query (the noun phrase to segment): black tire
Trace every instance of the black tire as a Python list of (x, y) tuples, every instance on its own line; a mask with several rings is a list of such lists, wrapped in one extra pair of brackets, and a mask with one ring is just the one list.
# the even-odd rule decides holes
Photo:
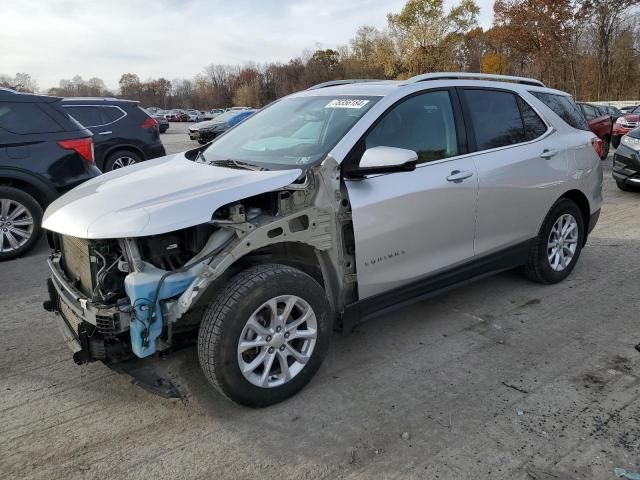
[(630, 192), (637, 191), (634, 187), (627, 184), (622, 181), (620, 181), (616, 180), (616, 184), (619, 189), (626, 192)]
[(605, 160), (608, 156), (610, 149), (611, 143), (611, 139), (610, 137), (606, 137), (603, 141), (603, 156), (602, 160)]
[(611, 137), (611, 145), (616, 149), (618, 148), (622, 137), (615, 135)]
[[(198, 341), (198, 353), (200, 365), (208, 381), (220, 392), (231, 400), (249, 407), (265, 407), (282, 401), (294, 395), (307, 384), (319, 368), (327, 353), (332, 327), (330, 309), (324, 289), (311, 277), (298, 269), (278, 264), (267, 264), (248, 268), (230, 280), (206, 310), (199, 332)], [(254, 312), (268, 301), (280, 295), (295, 295), (306, 301), (316, 315), (317, 327), (316, 343), (306, 364), (291, 380), (279, 386), (261, 387), (253, 384), (241, 373), (238, 357), (238, 344), (245, 325)]]
[(130, 161), (124, 159), (130, 159), (131, 164), (139, 163), (143, 161), (140, 155), (131, 151), (127, 150), (118, 150), (109, 155), (107, 159), (104, 164), (104, 169), (106, 172), (121, 168), (118, 163), (127, 163)]
[[(0, 261), (2, 261), (18, 257), (29, 251), (37, 242), (41, 234), (41, 225), (43, 213), (41, 206), (32, 196), (21, 190), (16, 188), (5, 186), (0, 186), (0, 209), (3, 199), (7, 199), (20, 204), (27, 210), (33, 221), (33, 225), (29, 239), (23, 244), (18, 247), (8, 251), (0, 251)], [(0, 250), (10, 247), (9, 240), (2, 235), (0, 238)], [(5, 223), (2, 218), (0, 210), (0, 235), (4, 231), (8, 232), (10, 227), (5, 226)], [(15, 212), (15, 205), (12, 211)]]
[[(531, 280), (544, 284), (552, 284), (557, 283), (565, 279), (571, 272), (575, 266), (579, 258), (584, 241), (585, 229), (582, 213), (576, 204), (572, 200), (565, 198), (561, 198), (553, 206), (545, 219), (538, 235), (531, 250), (527, 264), (524, 267), (524, 274)], [(576, 250), (569, 264), (561, 271), (557, 271), (552, 268), (547, 254), (548, 243), (553, 226), (560, 217), (565, 214), (569, 214), (573, 216), (577, 224), (578, 234)]]

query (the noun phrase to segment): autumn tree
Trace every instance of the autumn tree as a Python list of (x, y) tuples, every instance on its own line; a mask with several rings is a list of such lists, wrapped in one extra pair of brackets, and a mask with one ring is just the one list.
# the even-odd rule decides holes
[(456, 53), (464, 41), (464, 35), (476, 27), (479, 8), (473, 0), (463, 0), (446, 13), (442, 0), (408, 0), (399, 14), (388, 14), (387, 18), (391, 36), (398, 47), (400, 53), (402, 70), (401, 74), (406, 77), (430, 71), (448, 71), (456, 68)]
[(606, 98), (610, 90), (610, 79), (612, 46), (618, 36), (623, 28), (623, 22), (625, 18), (625, 14), (632, 7), (638, 5), (638, 0), (583, 0), (581, 3), (581, 10), (585, 19), (590, 23), (597, 45), (597, 56), (599, 61), (598, 78), (598, 99), (602, 93)]

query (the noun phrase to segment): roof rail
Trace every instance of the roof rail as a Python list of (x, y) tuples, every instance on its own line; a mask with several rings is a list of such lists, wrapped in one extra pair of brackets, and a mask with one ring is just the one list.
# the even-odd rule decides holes
[(309, 90), (314, 90), (329, 87), (356, 83), (379, 82), (385, 81), (381, 79), (344, 79), (342, 80), (334, 80), (321, 83), (312, 86), (306, 89)]
[(409, 78), (405, 83), (415, 83), (423, 81), (436, 80), (463, 79), (476, 80), (501, 81), (541, 87), (545, 87), (545, 85), (540, 81), (531, 78), (503, 75), (489, 74), (462, 72), (437, 72), (433, 73), (427, 73)]

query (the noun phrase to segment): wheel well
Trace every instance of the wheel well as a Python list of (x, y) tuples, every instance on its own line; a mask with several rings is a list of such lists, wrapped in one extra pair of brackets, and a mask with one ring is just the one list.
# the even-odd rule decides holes
[(21, 190), (25, 192), (34, 198), (42, 208), (44, 211), (49, 204), (49, 200), (46, 194), (32, 184), (28, 182), (21, 180), (12, 178), (8, 178), (0, 177), (0, 186), (7, 186), (16, 188)]
[(103, 161), (107, 161), (108, 157), (117, 151), (127, 151), (135, 154), (140, 156), (144, 160), (146, 160), (146, 157), (142, 150), (135, 146), (127, 145), (122, 146), (120, 145), (116, 145), (110, 149), (105, 153)]
[(583, 219), (584, 233), (584, 238), (586, 243), (586, 238), (589, 226), (590, 214), (590, 207), (589, 202), (586, 196), (581, 191), (577, 190), (572, 190), (563, 194), (561, 198), (567, 198), (575, 202), (579, 208), (582, 214)]
[(254, 251), (240, 258), (229, 267), (223, 274), (208, 285), (200, 298), (192, 308), (204, 308), (215, 296), (220, 289), (233, 277), (251, 266), (268, 263), (276, 263), (290, 266), (298, 269), (306, 273), (316, 280), (323, 288), (327, 290), (316, 250), (308, 245), (295, 242), (285, 242), (270, 245)]
[(309, 275), (313, 278), (324, 288), (325, 288), (321, 267), (318, 258), (316, 250), (309, 245), (297, 242), (280, 242), (254, 251), (239, 261), (247, 266), (262, 263), (275, 263), (287, 265), (301, 270)]

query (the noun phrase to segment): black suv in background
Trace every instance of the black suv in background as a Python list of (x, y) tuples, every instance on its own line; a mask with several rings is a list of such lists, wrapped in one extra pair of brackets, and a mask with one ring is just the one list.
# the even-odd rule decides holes
[(40, 236), (43, 211), (58, 196), (88, 179), (101, 174), (94, 162), (92, 133), (69, 116), (60, 106), (60, 98), (20, 93), (7, 89), (0, 88), (0, 261), (16, 257), (24, 253), (34, 246)]
[(134, 101), (111, 98), (64, 98), (61, 104), (69, 114), (93, 133), (96, 165), (103, 171), (109, 171), (165, 155), (166, 153), (160, 139), (158, 122), (138, 106), (138, 102)]

